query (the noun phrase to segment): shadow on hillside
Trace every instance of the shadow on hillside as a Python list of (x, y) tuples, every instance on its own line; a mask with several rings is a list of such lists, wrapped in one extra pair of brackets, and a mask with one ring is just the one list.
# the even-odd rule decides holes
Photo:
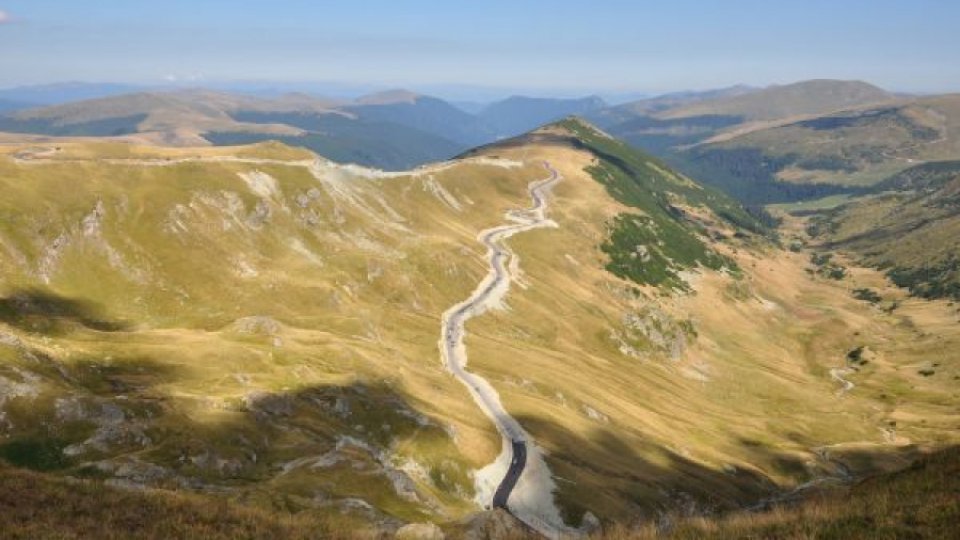
[[(567, 523), (579, 523), (585, 511), (629, 521), (649, 521), (655, 519), (660, 511), (668, 509), (694, 513), (721, 511), (736, 508), (749, 501), (758, 500), (775, 492), (777, 486), (765, 476), (750, 470), (737, 469), (717, 470), (704, 466), (673, 451), (653, 443), (634, 445), (627, 443), (610, 428), (597, 426), (588, 436), (582, 436), (554, 423), (525, 415), (517, 419), (548, 452), (547, 461), (554, 475), (565, 480), (558, 482), (557, 500), (563, 509)], [(579, 471), (589, 471), (588, 476)]]
[(415, 410), (403, 396), (387, 385), (356, 382), (350, 384), (315, 385), (288, 392), (251, 391), (239, 398), (230, 398), (218, 405), (201, 407), (196, 414), (168, 406), (165, 419), (158, 420), (152, 447), (142, 457), (168, 470), (150, 483), (168, 488), (175, 478), (188, 478), (194, 486), (242, 488), (240, 499), (280, 509), (304, 508), (304, 501), (322, 501), (322, 505), (373, 523), (399, 525), (406, 521), (421, 521), (431, 518), (419, 504), (411, 504), (411, 500), (421, 500), (414, 481), (407, 474), (394, 468), (398, 463), (389, 456), (398, 446), (413, 454), (437, 487), (452, 494), (472, 488), (466, 473), (452, 458), (458, 455), (452, 440), (443, 428)]
[[(373, 522), (392, 523), (430, 519), (412, 500), (418, 496), (413, 481), (401, 471), (387, 468), (392, 448), (416, 457), (415, 465), (441, 492), (471, 494), (472, 481), (458, 459), (459, 452), (445, 428), (422, 414), (397, 388), (379, 383), (316, 384), (287, 391), (261, 391), (226, 377), (227, 382), (211, 381), (209, 391), (202, 393), (192, 384), (173, 395), (169, 391), (186, 374), (177, 366), (142, 357), (109, 360), (87, 359), (61, 364), (49, 359), (31, 368), (58, 380), (58, 400), (11, 399), (4, 408), (13, 427), (0, 447), (0, 456), (21, 466), (38, 469), (64, 469), (77, 476), (117, 477), (148, 486), (207, 490), (234, 489), (240, 499), (278, 508), (310, 508), (313, 500)], [(718, 513), (751, 505), (784, 492), (789, 486), (776, 486), (762, 470), (790, 474), (799, 481), (810, 479), (805, 458), (779, 452), (755, 441), (743, 440), (744, 453), (754, 467), (709, 467), (655, 443), (628, 443), (613, 427), (601, 424), (585, 437), (540, 417), (522, 416), (517, 419), (549, 453), (547, 459), (558, 485), (557, 499), (569, 524), (579, 524), (585, 511), (629, 523), (656, 521), (663, 510), (686, 514)], [(844, 460), (870, 461), (873, 452), (856, 450), (843, 455)], [(82, 452), (66, 456), (61, 450), (91, 440), (99, 441)], [(372, 506), (349, 506), (357, 498)]]
[[(771, 499), (777, 499), (794, 489), (795, 485), (778, 485), (768, 476), (769, 472), (795, 479), (796, 485), (818, 477), (834, 477), (841, 482), (852, 482), (862, 475), (891, 469), (890, 464), (898, 463), (900, 468), (907, 466), (921, 455), (915, 447), (892, 449), (852, 449), (836, 452), (824, 459), (802, 457), (777, 450), (745, 439), (741, 444), (750, 467), (727, 465), (710, 467), (686, 457), (671, 449), (652, 443), (630, 445), (609, 427), (597, 427), (587, 436), (578, 435), (554, 423), (525, 415), (517, 419), (548, 452), (547, 461), (554, 476), (559, 479), (557, 497), (568, 523), (578, 524), (586, 510), (629, 522), (654, 521), (663, 513), (698, 515), (719, 514), (757, 505)], [(590, 478), (580, 472), (589, 470)]]
[(129, 330), (129, 325), (123, 322), (110, 320), (105, 314), (102, 306), (90, 300), (64, 297), (50, 291), (34, 288), (16, 290), (0, 299), (0, 321), (26, 331), (55, 335), (65, 333), (77, 325), (92, 330), (103, 332), (115, 332)]
[(0, 459), (19, 467), (42, 471), (67, 469), (77, 461), (64, 450), (69, 446), (100, 437), (99, 442), (94, 444), (95, 454), (108, 447), (112, 453), (141, 450), (141, 441), (149, 439), (145, 431), (150, 419), (162, 417), (169, 409), (166, 405), (168, 397), (156, 389), (157, 385), (174, 380), (179, 372), (177, 368), (146, 357), (131, 357), (106, 360), (87, 358), (61, 362), (39, 350), (24, 348), (20, 352), (28, 362), (10, 370), (0, 363), (0, 375), (20, 389), (3, 401), (0, 413), (3, 429), (0, 433)]
[(110, 397), (121, 395), (129, 397), (147, 397), (154, 399), (164, 397), (155, 390), (158, 385), (175, 381), (182, 373), (180, 368), (143, 356), (105, 360), (97, 358), (85, 358), (72, 361), (62, 368), (62, 372), (73, 382), (92, 394)]
[(361, 382), (309, 386), (286, 392), (244, 391), (245, 384), (228, 377), (210, 384), (208, 393), (200, 393), (193, 383), (176, 386), (185, 378), (183, 368), (144, 357), (76, 360), (62, 363), (31, 350), (35, 361), (29, 370), (56, 384), (56, 399), (12, 399), (2, 407), (12, 427), (0, 440), (0, 458), (23, 468), (64, 471), (74, 476), (105, 479), (116, 478), (138, 485), (173, 489), (236, 490), (240, 499), (280, 509), (332, 508), (372, 523), (400, 524), (430, 518), (420, 505), (410, 503), (419, 497), (415, 482), (389, 459), (391, 449), (400, 445), (422, 465), (434, 485), (448, 493), (469, 492), (472, 487), (466, 469), (459, 465), (458, 452), (449, 434), (441, 426), (417, 411), (400, 392), (386, 384)]

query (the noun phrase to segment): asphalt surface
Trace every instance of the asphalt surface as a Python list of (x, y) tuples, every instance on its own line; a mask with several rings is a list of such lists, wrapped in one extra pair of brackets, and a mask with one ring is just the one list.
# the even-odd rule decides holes
[(499, 508), (508, 509), (507, 504), (509, 497), (517, 483), (524, 469), (526, 463), (527, 451), (526, 441), (512, 441), (511, 445), (513, 454), (510, 465), (506, 474), (497, 489), (494, 495), (492, 505), (495, 508)]

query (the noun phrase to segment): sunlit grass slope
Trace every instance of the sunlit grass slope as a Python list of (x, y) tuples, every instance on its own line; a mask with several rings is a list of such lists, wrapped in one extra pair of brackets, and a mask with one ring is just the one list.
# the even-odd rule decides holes
[[(279, 145), (207, 149), (169, 149), (73, 141), (0, 147), (0, 346), (0, 456), (13, 465), (132, 487), (149, 486), (208, 492), (263, 508), (356, 519), (386, 532), (412, 521), (450, 522), (476, 511), (472, 473), (498, 455), (501, 439), (461, 386), (440, 364), (437, 342), (442, 311), (468, 296), (487, 271), (478, 232), (504, 222), (506, 211), (529, 206), (528, 183), (546, 176), (545, 159), (564, 176), (552, 193), (549, 214), (558, 227), (521, 233), (507, 242), (518, 256), (510, 270), (515, 280), (504, 306), (468, 323), (470, 367), (491, 381), (510, 410), (544, 449), (558, 485), (556, 497), (571, 525), (589, 511), (606, 521), (632, 522), (681, 506), (705, 510), (740, 507), (814, 479), (905, 467), (922, 447), (956, 443), (957, 316), (946, 303), (907, 299), (874, 271), (854, 268), (839, 282), (808, 271), (811, 253), (782, 251), (770, 244), (739, 206), (577, 122), (564, 122), (450, 162), (395, 175), (337, 164)], [(661, 267), (664, 280), (615, 270), (614, 255), (640, 270), (647, 255)], [(645, 233), (615, 236), (622, 216), (629, 216)], [(879, 306), (853, 296), (860, 287), (880, 291)], [(844, 393), (836, 375), (856, 385)]]

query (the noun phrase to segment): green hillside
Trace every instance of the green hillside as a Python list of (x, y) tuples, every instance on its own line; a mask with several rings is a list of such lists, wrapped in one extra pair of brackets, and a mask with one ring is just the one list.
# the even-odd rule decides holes
[(231, 116), (241, 122), (257, 124), (282, 124), (302, 129), (304, 133), (296, 135), (276, 135), (260, 133), (218, 131), (205, 133), (203, 137), (215, 145), (241, 145), (276, 140), (288, 145), (306, 148), (332, 160), (345, 163), (355, 163), (387, 170), (405, 170), (421, 164), (447, 159), (463, 150), (464, 145), (417, 129), (390, 122), (350, 118), (337, 114), (285, 113), (246, 111), (238, 111)]
[[(609, 238), (601, 247), (610, 258), (607, 268), (616, 275), (644, 284), (681, 286), (676, 272), (699, 265), (716, 270), (725, 267), (733, 269), (735, 265), (709, 248), (701, 237), (708, 235), (708, 227), (720, 224), (711, 222), (709, 217), (699, 221), (694, 218), (697, 208), (705, 209), (711, 214), (746, 231), (762, 234), (763, 226), (740, 205), (720, 192), (698, 185), (689, 179), (673, 172), (661, 162), (597, 131), (593, 126), (572, 118), (557, 124), (575, 134), (578, 143), (598, 157), (598, 164), (588, 169), (589, 173), (604, 186), (613, 198), (638, 210), (640, 214), (620, 214), (612, 224)], [(689, 214), (684, 208), (694, 209)]]
[(589, 114), (587, 117), (612, 134), (635, 146), (665, 157), (688, 146), (705, 141), (724, 133), (737, 131), (753, 125), (788, 120), (799, 116), (822, 115), (849, 108), (890, 101), (894, 96), (876, 87), (859, 81), (812, 80), (760, 89), (739, 86), (719, 90), (666, 95), (624, 104)]
[(960, 133), (960, 98), (954, 95), (907, 99), (884, 106), (854, 109), (758, 129), (701, 144), (671, 153), (670, 161), (703, 181), (719, 187), (743, 200), (758, 203), (782, 202), (815, 199), (837, 194), (862, 194), (872, 191), (879, 182), (919, 163), (956, 159), (960, 154), (957, 138)]
[(865, 263), (883, 269), (896, 285), (909, 289), (913, 294), (930, 298), (949, 297), (960, 300), (960, 171), (960, 161), (927, 163), (909, 168), (878, 184), (879, 194), (849, 203), (810, 218), (811, 223), (808, 229), (816, 241), (825, 248), (852, 252)]

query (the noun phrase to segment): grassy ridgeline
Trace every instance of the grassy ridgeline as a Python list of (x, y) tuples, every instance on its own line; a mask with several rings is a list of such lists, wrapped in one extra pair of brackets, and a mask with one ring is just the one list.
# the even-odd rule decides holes
[(678, 272), (701, 265), (716, 270), (722, 268), (737, 269), (734, 262), (714, 251), (702, 238), (707, 232), (703, 225), (683, 217), (680, 206), (703, 209), (737, 228), (757, 233), (764, 233), (764, 227), (740, 205), (720, 192), (698, 185), (687, 178), (675, 173), (654, 158), (631, 148), (619, 141), (602, 135), (589, 126), (575, 119), (570, 119), (559, 124), (576, 135), (578, 141), (598, 158), (597, 164), (586, 169), (593, 178), (603, 185), (614, 199), (643, 213), (621, 213), (611, 224), (610, 237), (600, 246), (610, 259), (606, 268), (617, 276), (642, 284), (685, 288)]

